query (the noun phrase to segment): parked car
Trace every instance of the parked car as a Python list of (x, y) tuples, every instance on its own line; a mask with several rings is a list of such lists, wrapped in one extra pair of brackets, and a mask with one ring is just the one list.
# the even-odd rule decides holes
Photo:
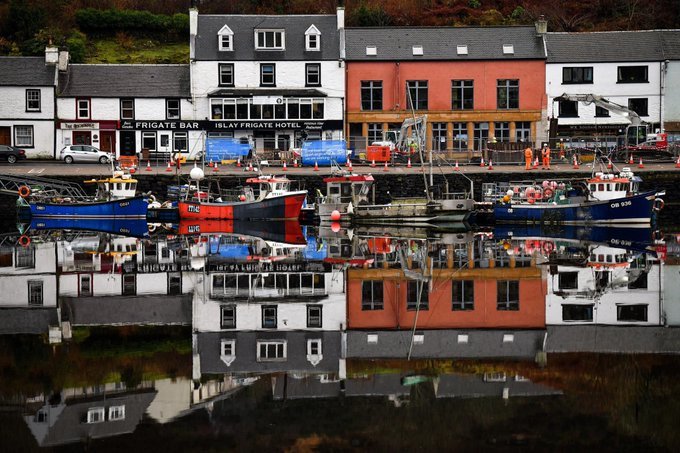
[(97, 162), (105, 164), (115, 159), (115, 155), (111, 153), (100, 150), (90, 145), (69, 145), (62, 148), (60, 155), (60, 159), (64, 161), (65, 163), (70, 164), (74, 162)]
[(0, 145), (0, 159), (5, 160), (9, 163), (12, 164), (16, 163), (19, 160), (26, 159), (26, 155), (25, 150), (16, 147), (5, 145)]

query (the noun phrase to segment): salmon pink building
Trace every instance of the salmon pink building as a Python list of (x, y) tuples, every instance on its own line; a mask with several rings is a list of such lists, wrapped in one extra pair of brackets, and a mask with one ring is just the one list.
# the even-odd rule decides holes
[(347, 60), (346, 133), (353, 148), (360, 150), (368, 143), (383, 139), (384, 132), (399, 129), (404, 119), (427, 114), (427, 149), (470, 156), (488, 143), (506, 142), (511, 143), (543, 140), (545, 133), (544, 115), (546, 106), (545, 81), (546, 55), (544, 41), (545, 23), (541, 21), (534, 27), (498, 27), (470, 28), (452, 27), (352, 28), (346, 30), (346, 54)]

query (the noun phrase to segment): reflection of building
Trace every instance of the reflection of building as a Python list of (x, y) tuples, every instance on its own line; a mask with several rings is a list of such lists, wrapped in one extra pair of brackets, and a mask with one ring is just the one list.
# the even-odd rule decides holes
[(134, 432), (156, 394), (154, 388), (144, 388), (128, 391), (122, 383), (87, 388), (69, 389), (62, 392), (59, 402), (47, 402), (34, 414), (23, 417), (40, 447), (55, 446), (120, 435)]
[(551, 353), (584, 353), (645, 354), (680, 354), (680, 329), (656, 326), (584, 325), (557, 325), (547, 327), (546, 352)]
[[(413, 329), (417, 313), (417, 327), (425, 329), (469, 328), (542, 328), (545, 323), (544, 287), (540, 269), (531, 256), (506, 250), (496, 242), (479, 237), (473, 242), (455, 244), (399, 243), (386, 238), (369, 239), (367, 245), (375, 257), (372, 269), (347, 269), (348, 329)], [(400, 259), (399, 255), (405, 248), (410, 249), (409, 255)], [(428, 258), (421, 257), (424, 247), (428, 253)], [(426, 282), (419, 280), (424, 275)], [(420, 310), (416, 309), (420, 299)]]
[(646, 253), (636, 254), (624, 249), (602, 246), (590, 246), (585, 252), (583, 262), (579, 264), (570, 263), (551, 266), (551, 274), (548, 278), (548, 294), (546, 300), (546, 323), (551, 325), (562, 324), (624, 324), (657, 325), (661, 324), (661, 294), (662, 282), (661, 267), (657, 259)]

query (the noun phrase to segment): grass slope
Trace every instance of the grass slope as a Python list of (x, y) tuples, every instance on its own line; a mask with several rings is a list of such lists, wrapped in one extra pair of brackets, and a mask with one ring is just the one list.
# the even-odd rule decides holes
[(148, 39), (138, 39), (130, 40), (123, 45), (115, 38), (91, 39), (85, 63), (132, 64), (130, 63), (145, 64), (161, 63), (166, 64), (187, 64), (189, 60), (189, 47), (188, 42), (166, 43)]

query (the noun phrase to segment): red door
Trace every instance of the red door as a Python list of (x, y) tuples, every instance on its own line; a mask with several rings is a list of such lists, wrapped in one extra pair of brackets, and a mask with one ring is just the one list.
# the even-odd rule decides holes
[(0, 145), (6, 145), (11, 146), (11, 128), (9, 127), (0, 127)]
[(113, 153), (115, 154), (116, 142), (116, 135), (115, 131), (100, 131), (100, 150)]

